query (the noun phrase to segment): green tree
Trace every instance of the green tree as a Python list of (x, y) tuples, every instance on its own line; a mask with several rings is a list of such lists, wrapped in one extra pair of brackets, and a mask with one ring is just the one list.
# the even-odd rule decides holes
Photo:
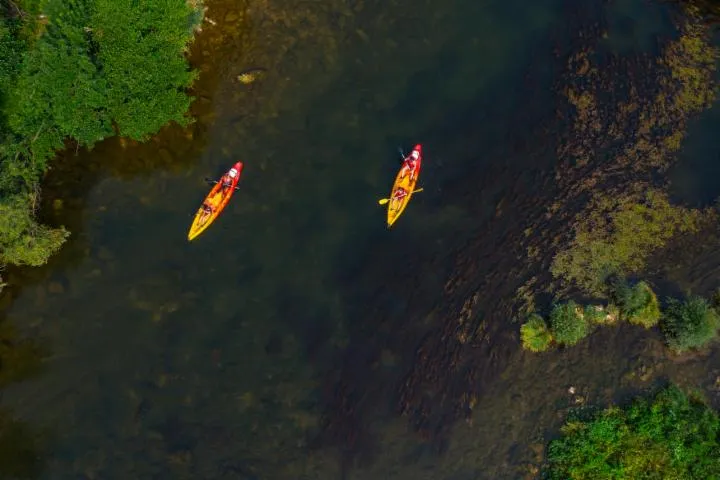
[(157, 0), (150, 2), (139, 2), (132, 0), (96, 0), (96, 8), (92, 18), (93, 37), (97, 43), (98, 59), (106, 85), (104, 104), (109, 115), (117, 126), (119, 134), (138, 140), (144, 140), (171, 120), (184, 125), (190, 120), (185, 115), (192, 100), (185, 92), (196, 77), (196, 72), (189, 70), (183, 54), (192, 36), (194, 12), (185, 0)]
[(552, 480), (601, 480), (666, 479), (705, 479), (720, 478), (720, 421), (717, 415), (698, 399), (688, 397), (676, 387), (670, 387), (662, 391), (651, 400), (639, 399), (626, 409), (612, 407), (584, 420), (577, 419), (569, 420), (561, 429), (562, 437), (550, 443), (547, 456), (546, 477)]
[(39, 181), (47, 168), (47, 163), (69, 138), (87, 147), (116, 133), (139, 140), (148, 138), (171, 120), (186, 125), (191, 119), (185, 116), (192, 99), (185, 92), (197, 75), (188, 66), (184, 54), (193, 35), (193, 30), (202, 19), (202, 5), (196, 1), (193, 8), (184, 0), (157, 0), (146, 2), (127, 0), (26, 0), (18, 3), (26, 14), (17, 19), (0, 21), (0, 204), (4, 216), (0, 220), (0, 263), (40, 265), (61, 246), (68, 232), (38, 225), (33, 216)]

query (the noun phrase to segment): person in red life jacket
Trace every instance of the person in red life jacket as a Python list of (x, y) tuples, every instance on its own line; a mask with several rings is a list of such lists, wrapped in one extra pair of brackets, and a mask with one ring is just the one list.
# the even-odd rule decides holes
[(406, 197), (408, 194), (407, 190), (401, 187), (398, 187), (393, 194), (391, 199), (392, 201), (391, 208), (394, 208), (394, 205), (398, 202), (402, 201), (402, 199)]
[[(237, 178), (238, 172), (235, 168), (231, 168), (229, 172), (221, 177), (220, 181), (211, 180), (206, 178), (207, 183), (214, 184), (221, 183), (222, 188), (221, 192), (223, 197), (232, 190), (235, 177)], [(235, 187), (236, 191), (239, 187)]]
[(411, 154), (407, 157), (404, 160), (400, 178), (404, 178), (408, 171), (410, 172), (410, 180), (412, 181), (415, 177), (417, 165), (417, 161), (419, 158), (419, 153), (417, 150), (413, 150)]
[(223, 176), (221, 180), (222, 184), (222, 191), (224, 196), (232, 190), (233, 182), (235, 178), (238, 174), (238, 172), (235, 168), (231, 168), (228, 173)]

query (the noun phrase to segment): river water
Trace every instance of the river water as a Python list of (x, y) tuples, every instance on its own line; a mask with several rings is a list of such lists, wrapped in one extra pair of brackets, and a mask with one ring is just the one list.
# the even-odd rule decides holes
[[(3, 404), (20, 423), (39, 460), (25, 469), (40, 478), (229, 478), (243, 479), (516, 478), (533, 474), (543, 434), (563, 417), (556, 411), (578, 401), (566, 395), (567, 385), (576, 381), (591, 400), (615, 399), (612, 387), (630, 385), (637, 365), (663, 356), (659, 337), (625, 327), (600, 334), (582, 347), (538, 359), (519, 351), (516, 340), (503, 350), (504, 360), (472, 403), (468, 422), (455, 422), (451, 384), (416, 398), (402, 392), (422, 341), (426, 344), (445, 309), (446, 282), (460, 252), (511, 205), (489, 241), (495, 256), (476, 260), (502, 277), (500, 258), (518, 262), (503, 243), (504, 231), (523, 225), (523, 209), (512, 203), (520, 191), (538, 198), (554, 173), (555, 81), (578, 25), (603, 10), (600, 2), (428, 0), (292, 2), (261, 0), (208, 2), (207, 18), (190, 57), (201, 73), (192, 110), (198, 121), (186, 129), (170, 126), (144, 145), (112, 139), (87, 152), (70, 150), (61, 157), (45, 183), (43, 217), (74, 232), (69, 244), (46, 268), (10, 272), (6, 320), (48, 353), (40, 374), (5, 389)], [(609, 9), (611, 50), (651, 52), (655, 36), (668, 28), (665, 8), (638, 0), (623, 0)], [(399, 165), (398, 146), (407, 150), (420, 141), (426, 150), (420, 184), (424, 187), (392, 230), (385, 229), (385, 212), (376, 202), (387, 194)], [(208, 189), (202, 178), (218, 176), (238, 159), (246, 163), (239, 189), (219, 219), (192, 244), (185, 240), (192, 216)], [(235, 79), (244, 69), (266, 67), (266, 75), (248, 87)], [(613, 352), (595, 363), (598, 348)], [(673, 362), (662, 372), (677, 377)]]

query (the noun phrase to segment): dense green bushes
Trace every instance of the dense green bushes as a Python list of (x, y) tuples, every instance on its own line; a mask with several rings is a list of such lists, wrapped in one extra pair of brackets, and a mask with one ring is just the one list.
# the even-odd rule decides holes
[(0, 259), (3, 263), (24, 264), (35, 266), (42, 265), (46, 260), (49, 253), (53, 253), (59, 249), (68, 234), (64, 229), (52, 229), (34, 222), (32, 205), (35, 201), (22, 195), (14, 195), (7, 198), (0, 199), (0, 233)]
[(550, 325), (553, 337), (557, 343), (568, 345), (574, 345), (587, 335), (591, 329), (588, 322), (585, 318), (583, 309), (574, 302), (570, 300), (568, 303), (555, 305), (550, 314)]
[(633, 324), (639, 324), (646, 328), (654, 327), (658, 322), (661, 316), (660, 306), (657, 297), (647, 283), (641, 281), (631, 287), (626, 281), (616, 281), (611, 290), (611, 297), (618, 306), (624, 319)]
[(623, 281), (613, 282), (611, 297), (612, 303), (605, 305), (589, 305), (582, 307), (572, 301), (554, 305), (549, 316), (549, 325), (536, 313), (532, 314), (526, 323), (521, 326), (521, 339), (524, 348), (534, 352), (546, 351), (554, 342), (560, 345), (574, 345), (591, 333), (597, 325), (613, 324), (619, 319), (648, 328), (655, 326), (659, 323), (669, 346), (678, 353), (702, 347), (717, 337), (720, 326), (720, 317), (712, 306), (705, 300), (693, 295), (683, 302), (668, 298), (666, 310), (662, 312), (656, 295), (646, 282), (639, 282), (632, 286)]
[(692, 296), (683, 302), (671, 298), (665, 311), (662, 328), (671, 348), (679, 352), (703, 346), (715, 338), (720, 324), (720, 317), (704, 298)]
[(703, 479), (720, 478), (720, 420), (716, 414), (696, 398), (689, 398), (675, 386), (662, 391), (651, 400), (639, 399), (626, 409), (613, 407), (603, 411), (588, 420), (570, 420), (561, 429), (563, 436), (549, 443), (545, 478), (556, 480), (588, 480), (657, 478), (661, 479)]
[(184, 93), (195, 77), (183, 55), (202, 16), (184, 0), (137, 2), (129, 0), (28, 0), (17, 2), (24, 13), (0, 22), (0, 196), (4, 199), (1, 207), (7, 217), (0, 230), (0, 263), (40, 265), (61, 245), (68, 233), (61, 229), (53, 230), (36, 224), (33, 215), (40, 180), (55, 152), (70, 138), (79, 145), (91, 147), (95, 142), (116, 134), (143, 141), (170, 121), (185, 124), (191, 120), (185, 115), (192, 99)]

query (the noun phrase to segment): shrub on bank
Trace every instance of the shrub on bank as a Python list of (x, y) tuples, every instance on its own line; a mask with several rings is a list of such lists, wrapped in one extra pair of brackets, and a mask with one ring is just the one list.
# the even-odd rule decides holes
[(545, 473), (545, 478), (556, 480), (589, 480), (653, 478), (694, 479), (720, 478), (720, 420), (717, 414), (696, 398), (690, 398), (676, 387), (670, 387), (657, 394), (652, 400), (639, 399), (626, 409), (611, 407), (586, 420), (569, 420), (561, 429), (562, 437), (549, 443)]
[(718, 328), (720, 328), (720, 318), (716, 312), (705, 299), (697, 296), (692, 296), (682, 302), (675, 299), (669, 299), (662, 320), (662, 330), (670, 347), (677, 352), (681, 352), (702, 347), (717, 337)]
[(539, 352), (546, 351), (550, 346), (553, 340), (552, 335), (544, 319), (540, 316), (536, 314), (531, 315), (526, 323), (522, 325), (520, 330), (523, 347), (528, 350), (535, 352)]
[(578, 304), (571, 300), (566, 303), (555, 305), (550, 315), (550, 324), (553, 337), (558, 343), (568, 345), (574, 345), (590, 333), (590, 327), (583, 314), (583, 310)]
[(622, 317), (632, 324), (641, 325), (646, 328), (651, 328), (657, 324), (661, 316), (660, 306), (657, 297), (647, 283), (643, 281), (639, 282), (633, 286), (624, 281), (618, 281), (613, 286), (611, 295), (619, 307)]

